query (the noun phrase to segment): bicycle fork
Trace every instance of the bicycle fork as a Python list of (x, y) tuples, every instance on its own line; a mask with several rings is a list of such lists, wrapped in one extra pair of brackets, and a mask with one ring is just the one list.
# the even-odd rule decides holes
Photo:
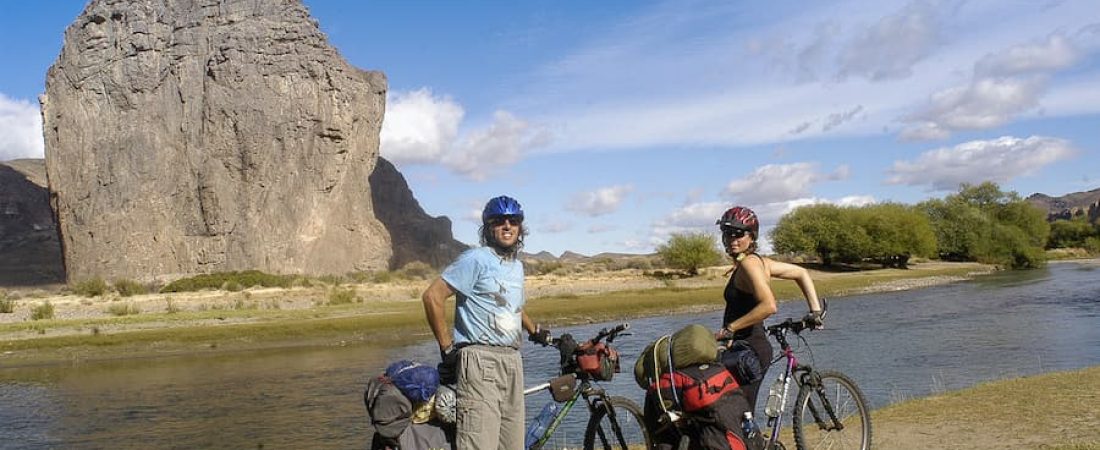
[(810, 371), (803, 378), (803, 385), (812, 388), (821, 402), (821, 407), (824, 408), (828, 420), (822, 417), (817, 407), (811, 399), (807, 401), (807, 405), (813, 417), (819, 428), (825, 431), (838, 431), (844, 429), (844, 425), (838, 418), (819, 375), (816, 372)]
[[(597, 409), (602, 407), (605, 411), (610, 423), (615, 440), (615, 442), (625, 443), (626, 442), (613, 405), (609, 396), (607, 396), (601, 391), (597, 400), (590, 403), (589, 407), (592, 415), (589, 417), (595, 417)], [(599, 439), (604, 448), (611, 448), (609, 440), (603, 427), (597, 424), (596, 432)]]

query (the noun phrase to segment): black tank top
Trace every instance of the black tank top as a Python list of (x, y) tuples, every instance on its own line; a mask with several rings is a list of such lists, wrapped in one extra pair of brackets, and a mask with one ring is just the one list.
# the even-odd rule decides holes
[[(759, 303), (752, 293), (737, 288), (735, 281), (738, 272), (741, 268), (742, 262), (731, 276), (724, 291), (725, 308), (722, 326), (725, 326), (734, 321), (748, 314)], [(756, 324), (751, 327), (739, 329), (734, 335), (734, 339), (745, 339), (757, 331), (763, 335), (763, 324)], [(760, 255), (752, 254), (747, 257), (755, 256), (760, 259)]]

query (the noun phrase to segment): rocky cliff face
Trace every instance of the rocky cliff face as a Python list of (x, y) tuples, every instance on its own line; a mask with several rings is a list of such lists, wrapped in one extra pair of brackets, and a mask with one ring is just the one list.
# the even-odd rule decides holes
[(1048, 213), (1048, 220), (1068, 220), (1075, 217), (1086, 216), (1091, 223), (1100, 223), (1100, 189), (1094, 189), (1089, 191), (1072, 193), (1057, 197), (1053, 197), (1040, 193), (1033, 194), (1027, 197), (1027, 201)]
[(409, 188), (405, 179), (392, 164), (383, 158), (379, 158), (375, 169), (370, 177), (373, 199), (377, 216), (390, 233), (393, 246), (392, 268), (397, 269), (411, 262), (420, 261), (437, 268), (443, 267), (452, 262), (467, 246), (453, 238), (451, 222), (446, 216), (432, 217), (425, 213)]
[(390, 235), (375, 217), (368, 177), (375, 165), (387, 82), (382, 74), (354, 69), (336, 53), (299, 0), (93, 0), (66, 32), (61, 55), (49, 71), (42, 103), (48, 179), (69, 279), (127, 277), (137, 279), (253, 268), (272, 272), (320, 274), (385, 268), (391, 257)]
[(64, 278), (57, 232), (48, 200), (49, 196), (45, 181), (45, 170), (41, 160), (17, 160), (0, 163), (0, 256), (0, 286), (12, 286), (33, 285), (62, 282)]

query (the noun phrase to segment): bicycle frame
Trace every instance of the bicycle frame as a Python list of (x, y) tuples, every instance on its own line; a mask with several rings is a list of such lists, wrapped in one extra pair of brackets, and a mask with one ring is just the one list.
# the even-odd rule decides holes
[[(786, 335), (790, 328), (791, 318), (786, 323), (779, 325), (773, 330), (769, 329), (769, 333), (779, 344), (782, 354), (773, 361), (773, 365), (781, 359), (787, 359), (783, 375), (783, 387), (778, 402), (778, 407), (775, 417), (768, 417), (767, 425), (771, 430), (769, 438), (765, 445), (765, 449), (769, 450), (777, 448), (780, 433), (783, 423), (792, 380), (796, 383), (800, 390), (808, 388), (821, 389), (820, 379), (815, 376), (815, 370), (807, 365), (799, 364), (791, 345), (787, 342)], [(835, 412), (827, 401), (824, 405), (829, 424), (828, 429), (840, 430), (844, 428), (843, 424), (837, 419)], [(823, 423), (821, 414), (810, 404), (810, 411), (815, 421), (819, 424)], [(803, 328), (798, 328), (794, 331), (797, 335)], [(779, 328), (785, 324), (788, 328)]]
[(787, 397), (790, 390), (790, 386), (793, 373), (797, 360), (791, 349), (788, 347), (783, 349), (783, 356), (780, 358), (786, 358), (787, 362), (785, 366), (783, 377), (783, 386), (779, 400), (779, 407), (776, 417), (769, 416), (767, 420), (767, 426), (772, 430), (764, 449), (773, 449), (778, 441), (784, 415)]
[[(565, 417), (571, 410), (574, 406), (577, 400), (583, 395), (591, 411), (592, 405), (584, 391), (591, 389), (589, 382), (583, 379), (580, 386), (568, 400), (563, 403), (562, 407), (558, 410), (550, 424), (536, 442), (532, 445), (531, 449), (539, 449), (545, 444), (558, 428)], [(547, 382), (531, 388), (525, 389), (524, 394), (526, 396), (549, 388), (551, 384)], [(550, 401), (555, 402), (552, 398)]]
[[(578, 378), (579, 384), (570, 398), (564, 402), (562, 406), (556, 413), (544, 432), (529, 449), (536, 450), (541, 449), (556, 431), (566, 416), (574, 407), (578, 399), (583, 397), (590, 414), (595, 413), (600, 404), (605, 404), (609, 401), (605, 389), (594, 386), (592, 381), (586, 375)], [(623, 324), (608, 333), (606, 329), (596, 336), (595, 341), (608, 337), (608, 342), (612, 341), (615, 336), (628, 328), (628, 324)], [(550, 388), (551, 382), (546, 382), (524, 390), (524, 396), (530, 395)], [(615, 432), (622, 440), (622, 430), (618, 428), (618, 422), (612, 420)], [(608, 408), (607, 412), (614, 420), (616, 411), (612, 408)], [(551, 402), (556, 401), (551, 398)]]

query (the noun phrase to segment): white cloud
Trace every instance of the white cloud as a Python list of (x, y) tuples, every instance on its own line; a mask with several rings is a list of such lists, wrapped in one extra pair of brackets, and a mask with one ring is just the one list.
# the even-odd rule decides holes
[(940, 24), (935, 7), (925, 2), (913, 2), (898, 13), (881, 18), (876, 24), (867, 28), (854, 37), (842, 51), (839, 57), (839, 78), (843, 79), (854, 76), (859, 76), (875, 81), (906, 78), (912, 75), (914, 65), (929, 56), (940, 43)]
[(855, 195), (853, 196), (847, 196), (831, 203), (841, 206), (853, 206), (858, 207), (870, 205), (876, 203), (877, 201), (873, 196), (865, 195)]
[(499, 110), (494, 113), (492, 122), (486, 127), (459, 133), (465, 114), (464, 108), (448, 96), (436, 97), (427, 87), (406, 93), (393, 93), (389, 101), (381, 135), (380, 151), (383, 156), (398, 164), (440, 164), (454, 172), (476, 180), (483, 180), (492, 174), (517, 162), (526, 150), (548, 144), (550, 135), (507, 111)]
[(1081, 59), (1082, 53), (1069, 38), (1057, 33), (1040, 40), (1017, 45), (985, 55), (975, 63), (969, 85), (944, 89), (932, 94), (926, 106), (902, 120), (910, 124), (901, 133), (902, 139), (911, 140), (945, 139), (955, 131), (987, 129), (1003, 125), (1040, 105), (1040, 98), (1048, 91), (1049, 80), (1056, 72), (1071, 67)]
[(902, 138), (913, 139), (925, 137), (948, 137), (952, 131), (961, 130), (987, 129), (1005, 124), (1020, 114), (1037, 106), (1039, 96), (1045, 87), (1045, 79), (1031, 77), (1029, 78), (985, 78), (976, 80), (968, 86), (951, 88), (933, 94), (929, 105), (922, 111), (910, 117), (910, 121), (917, 123), (903, 131)]
[(601, 188), (594, 191), (575, 194), (570, 201), (565, 207), (568, 210), (592, 217), (596, 217), (614, 212), (616, 211), (629, 193), (633, 191), (633, 185), (619, 185)]
[(12, 99), (0, 93), (0, 161), (24, 158), (44, 158), (44, 145), (42, 131), (42, 121), (39, 106), (27, 101)]
[(548, 140), (548, 135), (506, 111), (497, 111), (494, 115), (494, 121), (489, 127), (471, 133), (463, 139), (448, 153), (443, 156), (442, 163), (454, 171), (475, 180), (483, 180), (497, 171), (504, 169), (518, 161), (526, 150), (544, 145)]
[(810, 185), (823, 181), (843, 179), (849, 177), (849, 170), (847, 166), (841, 166), (832, 174), (817, 173), (817, 164), (803, 162), (799, 163), (777, 165), (771, 164), (759, 167), (751, 174), (744, 178), (734, 180), (730, 182), (722, 193), (723, 197), (730, 198), (740, 204), (768, 204), (808, 197)]
[(855, 118), (863, 109), (863, 105), (858, 105), (849, 110), (831, 114), (823, 121), (822, 132), (827, 132), (836, 127)]
[(987, 55), (976, 63), (974, 71), (977, 76), (1009, 76), (1032, 73), (1045, 73), (1059, 70), (1072, 66), (1080, 57), (1079, 52), (1068, 38), (1060, 34), (1053, 34), (1043, 41), (1028, 43), (1012, 47), (1000, 52)]
[(382, 156), (396, 163), (438, 163), (445, 151), (452, 146), (458, 135), (458, 129), (465, 114), (465, 110), (448, 96), (436, 98), (428, 88), (423, 88), (406, 93), (392, 92), (388, 101), (380, 137), (380, 149)]
[(992, 140), (979, 140), (967, 142), (951, 147), (939, 148), (925, 152), (913, 161), (896, 161), (891, 170), (892, 175), (887, 181), (892, 184), (927, 185), (933, 190), (954, 190), (962, 183), (972, 183), (978, 181), (1006, 182), (1014, 178), (1033, 174), (1045, 166), (1060, 160), (1066, 159), (1076, 154), (1077, 150), (1067, 141), (1050, 137), (1034, 136), (1024, 139), (1007, 136)]

